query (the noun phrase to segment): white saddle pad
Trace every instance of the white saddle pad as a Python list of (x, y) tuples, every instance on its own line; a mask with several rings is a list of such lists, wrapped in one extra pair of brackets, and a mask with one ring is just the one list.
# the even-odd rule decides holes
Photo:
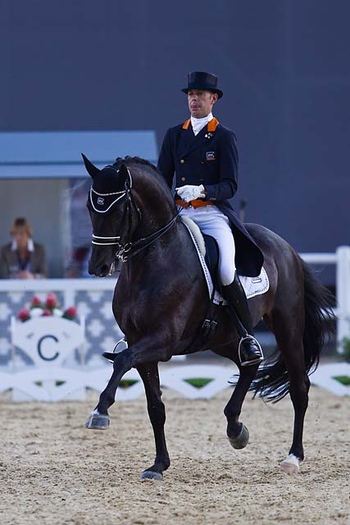
[[(197, 252), (207, 283), (209, 296), (211, 297), (213, 292), (213, 284), (211, 276), (205, 261), (205, 243), (201, 232), (197, 224), (189, 218), (181, 216), (181, 218), (189, 232)], [(263, 294), (267, 292), (269, 288), (269, 281), (268, 276), (264, 268), (262, 268), (260, 275), (256, 277), (239, 276), (247, 298), (251, 298), (255, 296)], [(225, 302), (219, 293), (215, 290), (214, 295), (214, 302), (218, 304)]]

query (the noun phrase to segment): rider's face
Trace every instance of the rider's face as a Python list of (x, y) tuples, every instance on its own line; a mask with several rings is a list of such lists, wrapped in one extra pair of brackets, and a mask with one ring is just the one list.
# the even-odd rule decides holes
[(188, 106), (192, 117), (198, 118), (202, 118), (207, 116), (212, 110), (213, 106), (218, 99), (218, 94), (209, 91), (199, 90), (194, 89), (187, 92), (188, 102)]

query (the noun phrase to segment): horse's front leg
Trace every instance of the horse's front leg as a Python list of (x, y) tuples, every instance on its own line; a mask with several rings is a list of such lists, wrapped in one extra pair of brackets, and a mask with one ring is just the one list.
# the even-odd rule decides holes
[(141, 479), (163, 480), (163, 471), (167, 469), (170, 465), (170, 461), (167, 449), (165, 437), (164, 428), (166, 417), (164, 404), (161, 399), (162, 391), (161, 393), (158, 366), (155, 362), (137, 367), (139, 373), (144, 384), (145, 392), (147, 400), (147, 405), (148, 413), (152, 426), (155, 440), (156, 454), (155, 461), (153, 465), (145, 470), (141, 475)]
[(126, 350), (116, 355), (113, 365), (113, 373), (106, 387), (100, 395), (98, 404), (89, 416), (88, 420), (84, 424), (85, 428), (101, 430), (107, 429), (110, 425), (110, 418), (108, 412), (108, 410), (115, 401), (116, 391), (124, 374), (132, 368), (132, 356), (128, 350)]
[(253, 380), (254, 379), (259, 365), (258, 364), (245, 367), (240, 367), (240, 375), (232, 395), (224, 410), (224, 413), (227, 419), (227, 434), (229, 441), (233, 448), (238, 449), (242, 449), (248, 444), (249, 438), (249, 433), (247, 427), (239, 421), (239, 417), (245, 397)]

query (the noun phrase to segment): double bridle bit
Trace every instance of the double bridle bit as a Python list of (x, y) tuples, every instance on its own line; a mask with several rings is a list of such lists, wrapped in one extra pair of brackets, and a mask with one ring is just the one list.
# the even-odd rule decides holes
[(93, 234), (92, 237), (92, 244), (102, 246), (111, 246), (113, 245), (118, 247), (115, 253), (115, 257), (125, 263), (128, 258), (127, 254), (131, 250), (132, 246), (130, 242), (123, 244), (120, 243), (120, 236), (97, 236)]

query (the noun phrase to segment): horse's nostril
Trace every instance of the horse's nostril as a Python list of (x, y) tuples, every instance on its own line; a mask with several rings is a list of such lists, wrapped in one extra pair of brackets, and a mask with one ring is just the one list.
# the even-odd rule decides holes
[(102, 264), (100, 265), (90, 265), (88, 270), (90, 275), (94, 275), (98, 277), (104, 277), (108, 275), (109, 274), (110, 266), (107, 264)]
[(101, 277), (105, 277), (109, 274), (110, 266), (106, 264), (102, 264), (104, 265), (99, 266), (94, 273), (96, 276)]

